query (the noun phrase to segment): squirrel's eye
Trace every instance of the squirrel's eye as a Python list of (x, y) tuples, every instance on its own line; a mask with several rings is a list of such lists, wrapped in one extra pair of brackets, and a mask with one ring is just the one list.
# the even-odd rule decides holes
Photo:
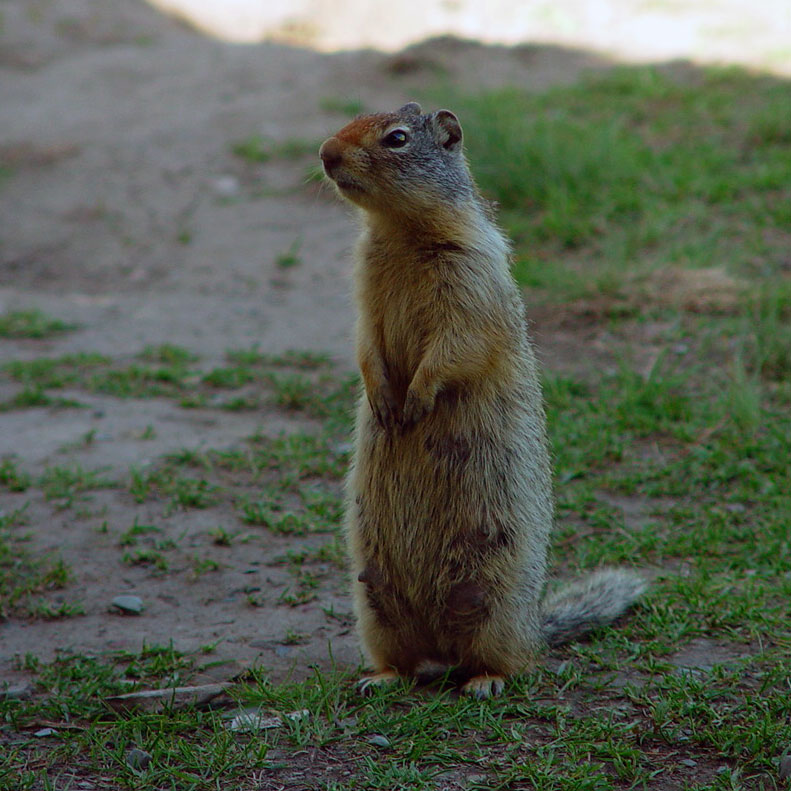
[(402, 129), (395, 129), (383, 138), (382, 143), (385, 147), (392, 148), (399, 148), (404, 146), (409, 141), (409, 137), (406, 131)]

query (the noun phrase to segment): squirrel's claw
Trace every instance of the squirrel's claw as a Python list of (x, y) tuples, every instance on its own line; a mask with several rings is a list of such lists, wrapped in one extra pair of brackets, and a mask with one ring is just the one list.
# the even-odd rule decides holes
[(417, 423), (433, 410), (434, 406), (434, 398), (423, 397), (415, 390), (410, 388), (407, 393), (401, 416), (400, 425), (401, 429), (407, 429)]
[(368, 393), (368, 401), (372, 412), (378, 423), (385, 431), (390, 432), (399, 424), (401, 419), (397, 405), (389, 386), (378, 388), (374, 394)]
[(470, 678), (462, 687), (462, 693), (466, 694), (479, 700), (482, 700), (499, 695), (503, 690), (505, 685), (505, 681), (503, 677), (498, 675), (480, 675)]
[(372, 694), (375, 689), (390, 685), (398, 681), (399, 677), (395, 671), (388, 670), (364, 677), (359, 680), (357, 686), (361, 694), (366, 695)]

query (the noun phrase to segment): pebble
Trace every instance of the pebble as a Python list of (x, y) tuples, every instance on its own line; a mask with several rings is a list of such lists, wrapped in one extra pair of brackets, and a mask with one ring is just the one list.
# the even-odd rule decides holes
[(34, 733), (34, 737), (41, 738), (57, 735), (57, 731), (55, 729), (47, 727), (48, 728), (43, 728), (39, 730)]
[(240, 191), (240, 185), (238, 179), (230, 175), (224, 175), (212, 180), (212, 186), (218, 195), (225, 197), (232, 197), (237, 195)]
[(142, 770), (146, 769), (152, 761), (152, 756), (147, 752), (137, 748), (133, 748), (127, 753), (126, 760), (127, 764), (133, 769)]
[(240, 712), (233, 716), (229, 722), (227, 727), (232, 730), (245, 732), (282, 727), (284, 719), (294, 721), (308, 718), (311, 713), (307, 710), (299, 710), (285, 714), (282, 718), (279, 716), (263, 717), (258, 709), (248, 709)]
[(123, 594), (115, 597), (112, 601), (111, 605), (124, 613), (138, 615), (143, 611), (143, 602), (141, 598), (135, 595)]
[(681, 764), (686, 766), (691, 767), (697, 766), (697, 761), (696, 761), (692, 759), (682, 759), (680, 762)]
[(378, 734), (374, 734), (367, 739), (369, 743), (378, 747), (386, 748), (390, 747), (390, 743), (388, 739), (382, 735)]
[(787, 753), (780, 758), (779, 765), (779, 775), (781, 779), (787, 779), (791, 778), (791, 754)]

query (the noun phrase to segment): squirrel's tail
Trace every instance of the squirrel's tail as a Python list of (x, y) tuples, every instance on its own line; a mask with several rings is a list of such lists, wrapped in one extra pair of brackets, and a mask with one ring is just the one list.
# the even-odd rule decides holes
[(551, 646), (558, 645), (573, 639), (597, 627), (609, 624), (625, 612), (640, 596), (646, 590), (646, 582), (640, 575), (629, 570), (604, 568), (568, 585), (544, 598), (541, 605), (542, 632), (546, 643)]

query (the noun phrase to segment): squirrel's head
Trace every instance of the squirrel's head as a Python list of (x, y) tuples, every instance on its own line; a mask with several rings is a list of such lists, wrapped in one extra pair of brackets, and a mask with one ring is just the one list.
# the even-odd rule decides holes
[(462, 149), (462, 131), (457, 117), (447, 109), (423, 115), (418, 103), (410, 102), (395, 112), (360, 116), (322, 144), (319, 153), (326, 175), (336, 186), (341, 195), (369, 212), (419, 216), (434, 207), (467, 202), (475, 192)]

